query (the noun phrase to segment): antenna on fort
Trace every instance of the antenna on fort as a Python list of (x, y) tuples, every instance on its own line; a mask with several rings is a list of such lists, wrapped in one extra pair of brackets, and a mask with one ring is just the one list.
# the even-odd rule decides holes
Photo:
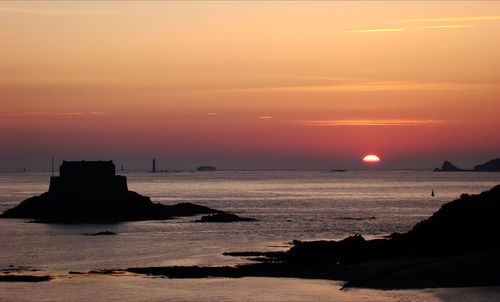
[(156, 161), (157, 160), (153, 159), (152, 164), (152, 173), (155, 173), (156, 171)]
[(52, 155), (52, 159), (51, 172), (52, 176), (54, 176), (54, 158)]

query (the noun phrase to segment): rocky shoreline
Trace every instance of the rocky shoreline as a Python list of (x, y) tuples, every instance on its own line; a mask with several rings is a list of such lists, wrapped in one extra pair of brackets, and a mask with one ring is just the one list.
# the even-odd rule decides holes
[(33, 275), (22, 275), (4, 274), (0, 274), (0, 282), (38, 282), (49, 281), (53, 279), (53, 277), (47, 275), (43, 276)]
[(279, 252), (231, 252), (224, 255), (242, 257), (259, 261), (257, 263), (234, 266), (207, 267), (197, 266), (147, 267), (91, 272), (113, 274), (126, 272), (171, 278), (240, 277), (289, 277), (340, 280), (346, 281), (345, 287), (360, 287), (382, 289), (406, 289), (439, 287), (496, 286), (500, 285), (500, 238), (500, 220), (496, 217), (500, 211), (500, 185), (490, 190), (477, 195), (462, 194), (461, 198), (446, 204), (429, 218), (415, 225), (413, 229), (403, 234), (396, 233), (385, 239), (365, 240), (361, 235), (352, 236), (340, 241), (316, 241), (308, 242), (294, 241), (294, 246), (287, 251)]
[[(364, 261), (340, 264), (329, 262), (323, 262), (304, 264), (276, 262), (271, 262), (232, 266), (210, 267), (190, 266), (130, 268), (123, 270), (108, 271), (107, 274), (116, 274), (124, 271), (132, 273), (173, 278), (196, 278), (219, 277), (231, 278), (252, 277), (281, 277), (338, 280), (346, 281), (344, 287), (356, 287), (378, 289), (411, 289), (445, 287), (488, 286), (500, 286), (500, 277), (498, 273), (500, 266), (500, 248), (481, 252), (460, 254), (449, 256), (425, 256), (409, 255), (390, 258), (375, 259)], [(95, 271), (91, 273), (104, 273)]]

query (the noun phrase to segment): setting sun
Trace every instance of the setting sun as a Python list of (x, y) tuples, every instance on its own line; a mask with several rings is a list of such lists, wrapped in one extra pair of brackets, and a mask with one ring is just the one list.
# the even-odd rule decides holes
[(380, 162), (380, 158), (376, 155), (370, 154), (368, 155), (366, 155), (363, 159), (364, 162), (369, 163), (376, 163)]

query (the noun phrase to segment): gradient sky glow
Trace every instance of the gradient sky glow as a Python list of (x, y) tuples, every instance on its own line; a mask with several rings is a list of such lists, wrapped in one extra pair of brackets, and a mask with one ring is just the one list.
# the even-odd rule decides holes
[(152, 158), (156, 158), (159, 169), (186, 169), (209, 163), (223, 169), (318, 168), (361, 168), (364, 154), (375, 153), (383, 158), (379, 168), (412, 168), (431, 169), (447, 159), (464, 168), (500, 156), (500, 2), (455, 1), (325, 2), (226, 2), (124, 1), (26, 2), (2, 1), (0, 7), (0, 169), (49, 169), (51, 155), (57, 160), (110, 159), (129, 168), (148, 169)]

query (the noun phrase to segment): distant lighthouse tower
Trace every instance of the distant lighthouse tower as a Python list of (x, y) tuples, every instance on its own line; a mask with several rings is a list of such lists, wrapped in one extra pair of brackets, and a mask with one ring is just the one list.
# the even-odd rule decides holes
[(156, 161), (157, 160), (153, 159), (152, 164), (152, 173), (155, 173), (156, 171)]

